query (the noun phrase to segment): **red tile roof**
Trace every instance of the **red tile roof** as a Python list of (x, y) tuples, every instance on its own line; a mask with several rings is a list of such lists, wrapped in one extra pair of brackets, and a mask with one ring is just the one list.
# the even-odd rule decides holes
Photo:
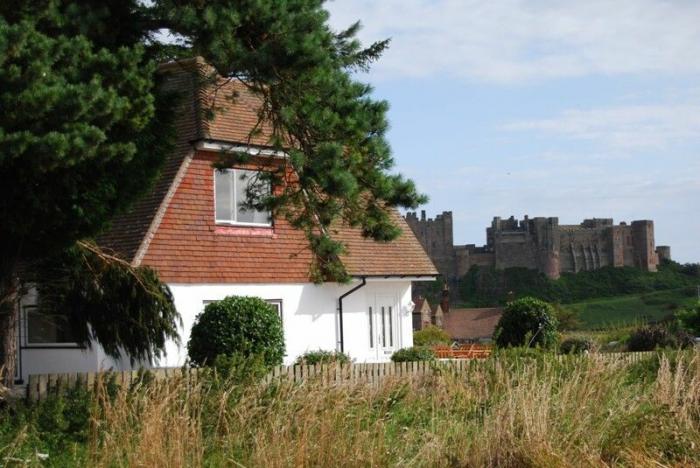
[(477, 308), (473, 309), (450, 309), (450, 312), (443, 315), (443, 327), (450, 337), (456, 340), (467, 340), (485, 338), (491, 338), (495, 330), (497, 324), (502, 314), (502, 308)]
[[(110, 229), (98, 239), (100, 244), (115, 251), (136, 264), (147, 264), (157, 268), (165, 281), (189, 283), (200, 282), (308, 282), (311, 259), (308, 243), (302, 232), (294, 229), (284, 220), (275, 220), (273, 229), (225, 228), (214, 223), (213, 176), (212, 164), (219, 155), (215, 152), (195, 150), (193, 143), (204, 139), (243, 145), (266, 146), (270, 133), (269, 126), (261, 125), (262, 131), (251, 136), (251, 129), (258, 124), (257, 106), (259, 102), (241, 82), (220, 82), (215, 93), (203, 92), (199, 81), (210, 70), (199, 59), (167, 65), (161, 70), (169, 76), (165, 85), (184, 92), (177, 118), (177, 143), (175, 151), (167, 160), (161, 176), (150, 193), (136, 204), (131, 212), (115, 218)], [(333, 228), (331, 234), (346, 245), (348, 251), (341, 258), (349, 273), (355, 276), (400, 276), (437, 275), (437, 270), (398, 211), (392, 211), (393, 220), (402, 229), (402, 234), (392, 242), (378, 242), (364, 238), (359, 230), (343, 226)], [(210, 105), (216, 109), (213, 119), (204, 118)]]

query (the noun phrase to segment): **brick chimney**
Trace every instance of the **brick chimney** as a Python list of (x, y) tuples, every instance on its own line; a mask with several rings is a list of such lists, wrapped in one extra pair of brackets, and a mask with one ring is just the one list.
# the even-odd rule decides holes
[(449, 300), (450, 292), (448, 286), (445, 284), (442, 291), (441, 296), (441, 303), (440, 301), (441, 308), (444, 314), (448, 313), (450, 308), (450, 298)]

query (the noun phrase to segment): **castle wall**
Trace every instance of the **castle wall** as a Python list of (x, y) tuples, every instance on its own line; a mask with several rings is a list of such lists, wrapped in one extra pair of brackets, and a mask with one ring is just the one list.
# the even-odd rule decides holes
[(545, 218), (541, 217), (518, 220), (512, 217), (505, 219), (495, 216), (486, 231), (487, 244), (481, 248), (472, 244), (454, 246), (452, 234), (452, 212), (444, 212), (433, 219), (426, 219), (424, 210), (419, 219), (415, 213), (407, 213), (406, 220), (442, 275), (449, 281), (454, 281), (466, 274), (471, 267), (476, 265), (501, 269), (520, 267), (539, 270), (551, 278), (558, 278), (561, 273), (574, 273), (593, 270), (608, 266), (632, 266), (655, 272), (660, 258), (670, 258), (670, 247), (655, 246), (653, 221), (634, 221), (629, 225), (623, 222), (616, 226), (610, 218), (585, 219), (580, 225), (560, 225), (556, 217)]
[(613, 232), (610, 227), (598, 227), (586, 228), (582, 226), (560, 226), (560, 271), (575, 273), (582, 271), (588, 271), (604, 267), (613, 264), (613, 255), (612, 240)]
[(531, 237), (527, 232), (499, 232), (494, 235), (495, 265), (496, 269), (503, 269), (515, 267), (519, 267), (530, 268), (537, 263), (535, 247)]

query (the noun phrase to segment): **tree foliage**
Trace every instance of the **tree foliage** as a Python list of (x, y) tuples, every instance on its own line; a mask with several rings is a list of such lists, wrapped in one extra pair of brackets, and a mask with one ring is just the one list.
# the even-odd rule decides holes
[(542, 272), (524, 268), (511, 268), (499, 270), (489, 267), (473, 266), (460, 281), (458, 291), (462, 301), (476, 307), (484, 307), (504, 304), (510, 300), (525, 297), (536, 297), (546, 301), (566, 304), (594, 298), (611, 297), (630, 294), (648, 293), (661, 290), (687, 288), (693, 288), (692, 294), (698, 281), (695, 267), (691, 264), (682, 265), (671, 261), (665, 261), (659, 268), (658, 272), (649, 272), (633, 267), (616, 268), (610, 266), (595, 270), (576, 273), (565, 273), (557, 280), (548, 279)]
[[(213, 65), (217, 74), (242, 83), (257, 94), (263, 102), (258, 118), (272, 126), (273, 134), (269, 144), (289, 153), (288, 166), (268, 175), (274, 184), (284, 186), (284, 191), (250, 201), (253, 205), (286, 216), (292, 224), (306, 233), (316, 261), (312, 272), (317, 280), (344, 280), (348, 276), (338, 258), (345, 247), (333, 238), (333, 224), (341, 221), (360, 229), (365, 236), (381, 241), (388, 241), (399, 235), (399, 230), (390, 220), (388, 209), (395, 206), (414, 207), (426, 200), (416, 189), (412, 182), (390, 172), (394, 163), (385, 135), (389, 125), (386, 118), (387, 102), (372, 100), (371, 87), (354, 79), (351, 72), (367, 68), (388, 45), (388, 41), (377, 42), (364, 49), (355, 37), (360, 23), (354, 24), (344, 31), (334, 32), (327, 25), (328, 15), (321, 0), (295, 0), (286, 2), (258, 1), (229, 2), (218, 1), (182, 6), (181, 2), (163, 1), (161, 5), (171, 27), (188, 39), (191, 48), (181, 53), (200, 55)], [(295, 176), (295, 184), (281, 183), (288, 172), (290, 168)], [(225, 166), (246, 156), (235, 155), (220, 162)]]
[(125, 353), (133, 363), (137, 360), (150, 362), (162, 356), (167, 339), (179, 343), (178, 328), (180, 317), (174, 305), (172, 295), (167, 285), (161, 283), (155, 270), (145, 266), (133, 267), (126, 262), (103, 251), (94, 244), (79, 242), (76, 246), (44, 261), (33, 278), (39, 286), (39, 312), (47, 314), (54, 314), (65, 318), (73, 338), (78, 344), (88, 347), (98, 341), (108, 355), (119, 358)]
[(231, 296), (222, 300), (208, 304), (203, 312), (196, 317), (187, 346), (190, 360), (196, 365), (205, 365), (214, 363), (217, 357), (221, 355), (229, 357), (238, 356), (244, 358), (259, 357), (268, 366), (281, 364), (285, 351), (282, 323), (275, 309), (260, 298)]
[(505, 307), (496, 327), (494, 336), (496, 344), (500, 347), (534, 347), (539, 346), (547, 348), (555, 345), (558, 339), (557, 328), (558, 324), (552, 307), (549, 303), (533, 298), (522, 298), (509, 303)]
[(423, 329), (413, 332), (413, 342), (414, 346), (427, 346), (445, 344), (450, 344), (452, 341), (449, 335), (446, 331), (434, 325), (430, 325)]
[(688, 332), (693, 334), (696, 336), (700, 336), (700, 302), (699, 302), (693, 306), (688, 308), (681, 311), (677, 314), (679, 320), (681, 324)]

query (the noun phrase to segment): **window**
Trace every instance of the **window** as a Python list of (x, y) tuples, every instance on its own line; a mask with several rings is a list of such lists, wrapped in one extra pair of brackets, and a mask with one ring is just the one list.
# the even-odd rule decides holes
[(281, 299), (277, 299), (275, 300), (266, 300), (266, 302), (272, 306), (276, 311), (279, 317), (281, 322), (283, 323), (283, 316), (282, 301)]
[[(262, 299), (273, 307), (279, 316), (281, 322), (283, 323), (283, 312), (282, 303), (283, 303), (282, 299)], [(204, 300), (203, 303), (205, 308), (209, 304), (218, 301), (212, 300)]]
[(223, 171), (215, 170), (215, 218), (217, 223), (226, 223), (244, 225), (271, 226), (271, 217), (269, 212), (256, 210), (252, 208), (246, 208), (245, 203), (249, 194), (264, 196), (270, 193), (270, 187), (257, 177), (258, 171), (239, 169), (228, 169)]
[(374, 339), (373, 318), (373, 311), (371, 305), (369, 308), (369, 338), (370, 348), (374, 348)]
[(68, 344), (75, 344), (75, 340), (71, 331), (68, 317), (64, 315), (39, 312), (37, 306), (25, 306), (24, 310), (26, 318), (27, 330), (26, 340), (28, 345), (45, 345)]

